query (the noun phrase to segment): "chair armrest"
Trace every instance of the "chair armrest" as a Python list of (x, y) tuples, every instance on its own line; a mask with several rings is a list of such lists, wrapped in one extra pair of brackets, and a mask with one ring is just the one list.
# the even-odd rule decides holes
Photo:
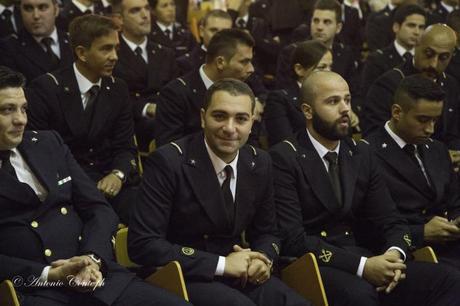
[(20, 305), (17, 297), (15, 289), (11, 281), (10, 280), (6, 280), (0, 283), (0, 305), (3, 306), (18, 306)]
[(414, 257), (415, 261), (424, 262), (434, 263), (438, 263), (437, 257), (434, 251), (430, 246), (426, 246), (426, 247), (421, 248), (414, 251), (412, 254)]
[(162, 288), (183, 298), (184, 300), (189, 301), (189, 299), (182, 272), (180, 264), (176, 261), (173, 261), (162, 267), (158, 268), (158, 270), (145, 279), (145, 281), (155, 286)]
[(318, 266), (315, 256), (311, 253), (308, 253), (299, 258), (281, 271), (281, 277), (284, 282), (302, 296), (312, 302), (316, 306), (328, 306), (328, 302)]

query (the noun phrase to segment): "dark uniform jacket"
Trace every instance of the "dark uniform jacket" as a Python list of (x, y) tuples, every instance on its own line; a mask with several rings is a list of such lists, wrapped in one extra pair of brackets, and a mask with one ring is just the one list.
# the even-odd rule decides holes
[(12, 34), (16, 34), (21, 30), (23, 26), (21, 14), (19, 6), (15, 6), (13, 12), (12, 12), (14, 17), (16, 29), (16, 31), (11, 31), (7, 25), (9, 23), (8, 21), (2, 13), (0, 16), (0, 39), (3, 38), (7, 37)]
[(443, 7), (439, 1), (438, 3), (434, 3), (432, 9), (428, 14), (427, 22), (427, 26), (438, 23), (445, 23), (447, 19), (449, 12)]
[(179, 71), (179, 75), (184, 75), (193, 70), (198, 69), (201, 65), (205, 63), (206, 51), (204, 50), (202, 45), (196, 45), (191, 51), (177, 58), (176, 61)]
[[(377, 79), (371, 86), (367, 94), (363, 108), (360, 125), (363, 130), (363, 135), (366, 136), (384, 125), (385, 122), (391, 118), (391, 107), (396, 89), (403, 77), (418, 73), (411, 62), (404, 62), (402, 65), (387, 72)], [(443, 113), (441, 119), (436, 125), (433, 137), (434, 138), (443, 142), (451, 149), (460, 149), (458, 120), (459, 112), (460, 94), (457, 81), (443, 72), (442, 76), (437, 79), (437, 83), (441, 86), (446, 93), (446, 97), (444, 101)]]
[(450, 62), (446, 70), (446, 73), (450, 75), (456, 79), (459, 84), (460, 84), (460, 49), (458, 48), (456, 48), (454, 52)]
[(162, 87), (179, 75), (178, 74), (174, 52), (170, 49), (156, 43), (148, 38), (147, 47), (148, 64), (143, 60), (139, 59), (127, 44), (124, 39), (120, 36), (120, 48), (118, 54), (119, 59), (114, 70), (113, 74), (127, 83), (130, 94), (131, 100), (134, 104), (133, 111), (136, 119), (142, 117), (142, 111), (146, 104), (150, 102), (155, 102), (155, 97)]
[(390, 44), (394, 39), (394, 33), (392, 30), (393, 19), (394, 13), (396, 9), (391, 10), (387, 5), (383, 10), (370, 14), (367, 20), (366, 27), (366, 37), (369, 51), (373, 51), (384, 48)]
[(268, 96), (264, 112), (264, 121), (268, 136), (269, 145), (271, 146), (285, 139), (293, 136), (296, 131), (306, 126), (305, 118), (300, 108), (300, 88), (296, 82), (286, 89), (272, 91)]
[(127, 177), (135, 171), (135, 148), (133, 142), (133, 119), (127, 86), (122, 80), (111, 77), (102, 78), (101, 88), (95, 103), (90, 128), (85, 124), (84, 113), (81, 97), (73, 67), (69, 67), (53, 73), (45, 75), (34, 81), (30, 86), (29, 111), (29, 127), (35, 129), (52, 129), (57, 131), (62, 137), (83, 169), (96, 181), (114, 169), (122, 171)]
[(400, 56), (395, 47), (393, 42), (384, 49), (378, 49), (369, 55), (365, 64), (363, 70), (361, 78), (361, 86), (360, 90), (361, 96), (365, 97), (369, 88), (375, 80), (389, 70), (403, 63), (404, 59)]
[(28, 82), (30, 82), (37, 77), (60, 68), (70, 65), (73, 61), (73, 53), (69, 43), (68, 34), (58, 30), (58, 37), (60, 49), (60, 57), (59, 66), (53, 66), (52, 60), (51, 60), (42, 46), (24, 29), (17, 36), (13, 35), (3, 41), (0, 41), (0, 63), (24, 74)]
[(275, 199), (279, 228), (283, 241), (283, 254), (290, 256), (301, 256), (308, 252), (313, 252), (318, 259), (319, 265), (336, 268), (356, 275), (361, 256), (370, 256), (370, 251), (364, 248), (364, 242), (377, 241), (378, 252), (382, 253), (392, 246), (401, 248), (407, 255), (410, 244), (410, 233), (405, 220), (398, 215), (397, 210), (379, 173), (377, 162), (371, 152), (369, 146), (361, 142), (356, 144), (350, 140), (340, 141), (339, 167), (342, 189), (343, 207), (337, 201), (324, 164), (307, 135), (306, 129), (298, 133), (296, 140), (280, 143), (270, 149), (274, 167), (274, 179)]
[[(58, 16), (56, 20), (56, 24), (58, 28), (64, 31), (68, 31), (70, 22), (77, 17), (82, 16), (86, 14), (90, 14), (90, 12), (82, 12), (72, 1), (68, 1), (60, 11)], [(97, 0), (94, 0), (94, 13), (99, 15), (103, 15), (106, 10), (103, 5), (101, 1)]]
[[(90, 253), (95, 254), (102, 258), (106, 284), (92, 293), (95, 297), (109, 305), (115, 301), (119, 294), (134, 276), (113, 262), (111, 238), (119, 220), (101, 194), (75, 161), (67, 147), (57, 133), (45, 131), (25, 131), (22, 143), (17, 147), (36, 177), (49, 193), (42, 203), (28, 185), (19, 182), (0, 170), (0, 252), (0, 280), (22, 277), (25, 283), (30, 280), (30, 276), (40, 277), (43, 269), (54, 261)], [(68, 289), (44, 288), (35, 289), (19, 286), (16, 290), (50, 298), (68, 303), (70, 297)]]
[(175, 23), (173, 27), (173, 39), (168, 38), (154, 20), (152, 20), (152, 24), (151, 39), (155, 42), (161, 45), (165, 46), (174, 50), (176, 58), (186, 53), (191, 51), (197, 44), (196, 40), (189, 30), (188, 30), (179, 23)]
[(417, 146), (421, 159), (430, 181), (431, 188), (427, 183), (421, 170), (390, 136), (383, 127), (367, 138), (377, 157), (383, 169), (383, 175), (390, 193), (400, 212), (408, 221), (414, 245), (418, 247), (424, 247), (424, 225), (435, 215), (453, 219), (460, 215), (460, 198), (458, 182), (454, 173), (448, 151), (445, 145), (435, 140), (431, 140), (424, 144)]
[(241, 243), (241, 235), (244, 231), (252, 250), (265, 253), (269, 259), (277, 259), (279, 240), (274, 236), (276, 227), (275, 212), (273, 204), (272, 175), (271, 161), (267, 153), (246, 145), (240, 149), (237, 169), (235, 221), (228, 220), (223, 197), (216, 173), (205, 146), (203, 133), (195, 133), (157, 150), (147, 160), (139, 199), (132, 216), (128, 238), (129, 255), (136, 263), (147, 266), (163, 265), (173, 260), (179, 261), (187, 279), (213, 281), (218, 261), (218, 256), (226, 256), (233, 251), (232, 246)]

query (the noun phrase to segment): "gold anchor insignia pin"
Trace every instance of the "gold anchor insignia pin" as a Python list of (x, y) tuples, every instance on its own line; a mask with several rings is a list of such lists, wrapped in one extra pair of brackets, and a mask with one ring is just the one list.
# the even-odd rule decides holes
[(323, 262), (328, 263), (331, 259), (332, 255), (333, 255), (331, 251), (323, 249), (321, 251), (321, 255), (319, 257)]
[(411, 246), (412, 244), (411, 238), (410, 238), (409, 234), (405, 234), (403, 237), (404, 241), (406, 242), (408, 246)]

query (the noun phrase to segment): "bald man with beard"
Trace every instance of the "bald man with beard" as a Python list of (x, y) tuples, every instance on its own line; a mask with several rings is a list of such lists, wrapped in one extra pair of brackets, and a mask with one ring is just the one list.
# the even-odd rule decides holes
[(432, 137), (446, 144), (450, 150), (460, 150), (460, 141), (458, 121), (459, 113), (460, 93), (456, 80), (452, 77), (446, 74), (445, 71), (452, 57), (456, 44), (456, 34), (451, 28), (443, 24), (436, 24), (427, 28), (415, 50), (413, 61), (409, 61), (385, 73), (372, 84), (363, 103), (363, 109), (361, 119), (361, 125), (364, 137), (382, 127), (391, 116), (390, 111), (396, 89), (403, 78), (410, 75), (421, 73), (423, 76), (433, 80), (446, 92), (446, 96), (442, 115), (436, 126), (435, 131)]

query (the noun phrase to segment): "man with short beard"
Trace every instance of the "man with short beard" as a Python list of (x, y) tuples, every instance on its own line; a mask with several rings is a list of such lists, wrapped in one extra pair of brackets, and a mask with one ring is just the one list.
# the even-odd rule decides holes
[(449, 27), (443, 24), (437, 24), (428, 27), (422, 36), (419, 45), (415, 47), (415, 52), (413, 61), (408, 61), (397, 67), (387, 72), (377, 79), (371, 86), (364, 101), (360, 125), (363, 131), (363, 135), (366, 136), (384, 125), (387, 120), (391, 117), (390, 111), (396, 89), (401, 80), (407, 76), (419, 73), (433, 80), (440, 85), (446, 93), (442, 117), (436, 127), (433, 138), (445, 143), (450, 150), (460, 150), (460, 143), (458, 117), (459, 98), (460, 94), (456, 80), (445, 73), (445, 71), (452, 57), (456, 44), (456, 33)]
[(406, 220), (399, 215), (382, 179), (374, 156), (369, 146), (362, 142), (356, 143), (347, 137), (350, 126), (351, 97), (348, 85), (342, 77), (332, 72), (313, 72), (302, 84), (302, 110), (306, 119), (306, 128), (298, 133), (295, 139), (286, 140), (273, 147), (270, 151), (274, 168), (275, 205), (277, 212), (279, 229), (283, 240), (282, 254), (299, 257), (311, 251), (317, 258), (329, 303), (333, 305), (431, 305), (460, 305), (456, 291), (459, 287), (460, 275), (444, 266), (410, 261), (411, 239)]

